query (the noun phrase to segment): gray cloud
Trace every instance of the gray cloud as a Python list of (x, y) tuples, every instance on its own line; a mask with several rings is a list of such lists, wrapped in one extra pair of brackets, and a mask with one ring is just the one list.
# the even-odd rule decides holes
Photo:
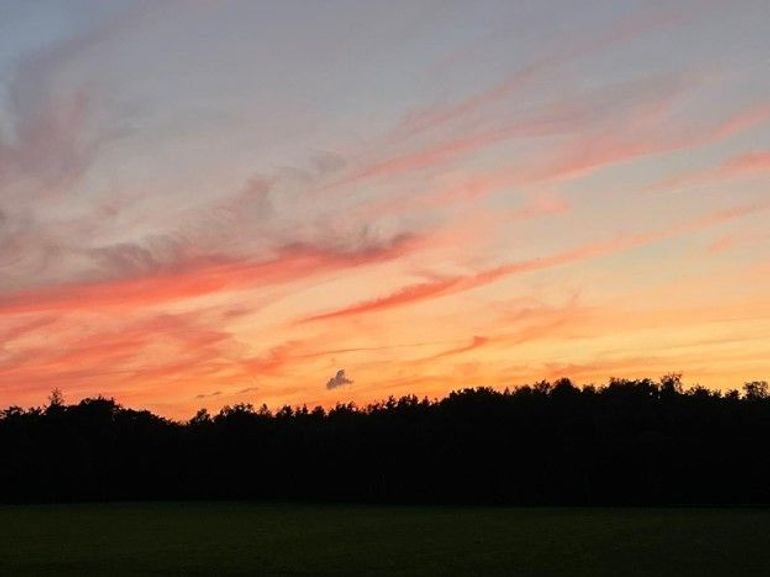
[(4, 124), (0, 131), (0, 196), (5, 204), (0, 209), (0, 290), (19, 290), (32, 286), (70, 280), (71, 274), (84, 261), (80, 252), (85, 239), (92, 238), (100, 222), (92, 213), (97, 204), (90, 194), (73, 195), (97, 161), (103, 148), (125, 134), (125, 125), (108, 105), (104, 83), (98, 78), (81, 76), (77, 66), (129, 22), (128, 13), (120, 12), (89, 29), (20, 55), (13, 71), (0, 86), (7, 96), (4, 102)]
[(339, 387), (353, 383), (353, 381), (346, 376), (344, 368), (337, 371), (334, 377), (331, 378), (327, 381), (326, 386), (327, 389), (332, 390)]
[(123, 133), (123, 127), (113, 118), (108, 120), (105, 116), (103, 94), (95, 88), (99, 81), (77, 80), (77, 75), (67, 75), (69, 69), (121, 29), (131, 20), (126, 13), (121, 13), (85, 31), (54, 42), (23, 55), (7, 84), (9, 128), (10, 139), (0, 143), (0, 184), (11, 179), (33, 179), (43, 192), (49, 193), (53, 187), (72, 185), (93, 164), (97, 151)]
[(164, 208), (164, 199), (153, 192), (130, 188), (79, 190), (81, 184), (110, 159), (104, 148), (141, 130), (126, 116), (133, 103), (109, 99), (110, 87), (104, 85), (111, 75), (88, 66), (95, 54), (149, 10), (149, 6), (121, 11), (85, 30), (22, 55), (14, 72), (4, 82), (8, 97), (5, 124), (0, 132), (0, 198), (0, 292), (13, 292), (49, 285), (145, 277), (220, 262), (269, 260), (284, 251), (302, 247), (347, 257), (374, 255), (390, 250), (411, 235), (407, 226), (367, 224), (352, 214), (344, 201), (329, 202), (330, 194), (313, 194), (331, 175), (344, 170), (348, 162), (341, 153), (314, 149), (297, 167), (273, 167), (265, 172), (257, 171), (236, 190), (210, 191), (209, 201), (185, 207)]

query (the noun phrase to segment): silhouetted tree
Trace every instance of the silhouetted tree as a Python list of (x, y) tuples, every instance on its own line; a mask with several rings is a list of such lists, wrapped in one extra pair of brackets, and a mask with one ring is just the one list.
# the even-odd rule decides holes
[(52, 409), (55, 410), (63, 408), (65, 404), (64, 396), (60, 389), (54, 388), (50, 394), (48, 398), (49, 403), (47, 409), (50, 410)]
[(765, 381), (752, 381), (744, 384), (745, 397), (750, 400), (763, 400), (768, 398), (768, 383)]

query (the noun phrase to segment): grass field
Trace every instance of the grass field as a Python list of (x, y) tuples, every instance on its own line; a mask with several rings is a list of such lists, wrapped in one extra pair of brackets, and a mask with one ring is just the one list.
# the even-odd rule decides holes
[(333, 505), (272, 505), (241, 503), (168, 503), (160, 504), (131, 504), (0, 507), (0, 576), (173, 576), (330, 575), (585, 576), (770, 575), (770, 509), (567, 509), (370, 507)]

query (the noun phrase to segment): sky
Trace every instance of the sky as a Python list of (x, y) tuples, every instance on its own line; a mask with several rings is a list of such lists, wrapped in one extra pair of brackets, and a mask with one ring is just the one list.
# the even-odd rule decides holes
[(176, 419), (238, 403), (323, 406), (352, 401), (361, 404), (403, 394), (436, 397), (466, 386), (506, 387), (567, 376), (583, 384), (682, 372), (685, 381), (723, 390), (770, 376), (770, 7), (766, 0), (653, 2), (599, 1), (167, 1), (0, 0), (0, 405), (40, 406), (55, 387), (71, 402), (99, 394)]

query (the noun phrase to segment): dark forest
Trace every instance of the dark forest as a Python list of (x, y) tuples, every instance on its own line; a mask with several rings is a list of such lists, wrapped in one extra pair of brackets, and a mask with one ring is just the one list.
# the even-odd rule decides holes
[(746, 383), (741, 390), (722, 393), (698, 386), (684, 390), (677, 374), (657, 380), (612, 380), (604, 386), (576, 386), (566, 379), (499, 391), (488, 388), (463, 389), (438, 400), (403, 397), (361, 407), (342, 403), (329, 410), (284, 407), (275, 412), (245, 404), (225, 407), (215, 416), (203, 410), (185, 424), (120, 406), (115, 400), (99, 397), (67, 405), (56, 391), (44, 408), (9, 408), (0, 412), (0, 494), (5, 502), (184, 499), (324, 500), (359, 502), (549, 505), (743, 504), (770, 503), (770, 398), (766, 382)]

